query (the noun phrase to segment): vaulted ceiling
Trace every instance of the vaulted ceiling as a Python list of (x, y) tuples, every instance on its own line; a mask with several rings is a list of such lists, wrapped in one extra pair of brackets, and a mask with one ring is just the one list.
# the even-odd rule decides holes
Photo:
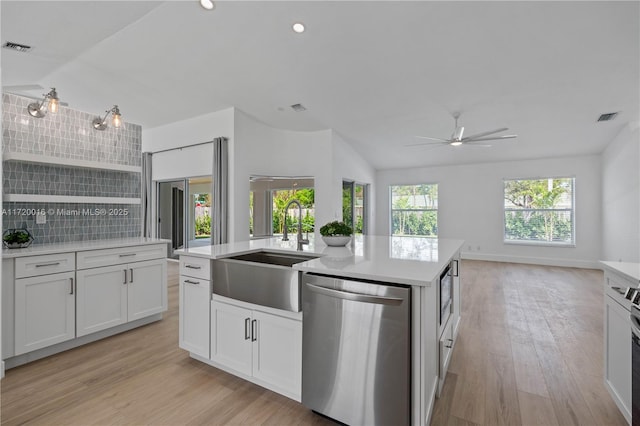
[[(638, 122), (640, 111), (640, 3), (636, 1), (539, 2), (333, 1), (217, 1), (215, 10), (205, 11), (196, 0), (164, 2), (136, 1), (1, 1), (1, 43), (11, 41), (34, 46), (28, 54), (1, 49), (3, 90), (37, 97), (45, 92), (20, 86), (56, 87), (60, 96), (72, 108), (100, 113), (118, 103), (125, 119), (148, 128), (234, 106), (273, 127), (303, 131), (332, 128), (350, 142), (376, 169), (595, 154), (600, 153), (627, 122)], [(495, 142), (489, 147), (406, 147), (424, 141), (415, 135), (449, 138), (454, 128), (453, 112), (461, 112), (460, 122), (468, 135), (505, 126), (519, 138)], [(621, 112), (613, 122), (596, 123), (599, 114)], [(307, 27), (303, 34), (293, 32), (290, 25), (299, 21)], [(301, 102), (307, 111), (295, 112), (289, 106)]]

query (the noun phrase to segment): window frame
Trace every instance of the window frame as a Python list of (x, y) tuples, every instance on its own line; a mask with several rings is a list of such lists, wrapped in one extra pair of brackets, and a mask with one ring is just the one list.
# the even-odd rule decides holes
[[(388, 189), (389, 199), (389, 215), (388, 217), (389, 235), (393, 237), (407, 237), (430, 238), (439, 239), (439, 187), (439, 182), (424, 182), (422, 183), (390, 184)], [(438, 206), (434, 209), (393, 209), (393, 187), (420, 186), (422, 185), (436, 186), (437, 192), (436, 205)], [(393, 215), (394, 211), (426, 212), (435, 211), (436, 217), (436, 228), (437, 230), (436, 235), (429, 235), (407, 234), (403, 235), (393, 234)]]
[[(576, 179), (575, 175), (562, 175), (560, 176), (554, 176), (506, 178), (502, 178), (502, 221), (503, 243), (509, 245), (519, 245), (545, 247), (572, 248), (576, 248)], [(557, 180), (562, 179), (571, 179), (572, 183), (571, 204), (570, 214), (571, 220), (571, 242), (565, 242), (542, 241), (532, 240), (521, 240), (507, 239), (506, 220), (506, 215), (508, 211), (539, 211), (543, 212), (547, 211), (565, 211), (570, 210), (565, 208), (555, 209), (508, 209), (505, 205), (505, 196), (504, 198), (505, 185), (507, 181), (532, 181), (547, 180), (549, 179)]]
[[(350, 204), (352, 227), (354, 235), (356, 234), (355, 224), (356, 196), (356, 186), (362, 187), (363, 191), (363, 213), (362, 217), (363, 221), (362, 232), (361, 236), (368, 234), (368, 225), (369, 215), (368, 211), (370, 184), (361, 182), (354, 180), (343, 178), (342, 183), (342, 191), (341, 196), (344, 203), (344, 196), (345, 184), (350, 186), (351, 206)], [(345, 219), (343, 216), (342, 220), (344, 223)]]

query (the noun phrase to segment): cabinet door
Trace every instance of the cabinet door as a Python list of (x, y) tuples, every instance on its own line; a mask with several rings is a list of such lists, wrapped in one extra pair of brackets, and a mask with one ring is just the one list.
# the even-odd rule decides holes
[(252, 353), (251, 330), (252, 312), (246, 309), (213, 300), (211, 304), (211, 360), (215, 361), (221, 364), (246, 375), (251, 375), (252, 371)]
[(77, 271), (77, 333), (78, 337), (119, 325), (127, 322), (127, 288), (128, 276), (126, 264), (106, 267)]
[(620, 305), (609, 297), (605, 296), (605, 381), (607, 385), (613, 392), (614, 400), (627, 419), (631, 419), (631, 401), (632, 397), (631, 376), (631, 351), (632, 345), (631, 340), (630, 317), (630, 313)]
[(253, 361), (253, 376), (258, 379), (267, 383), (284, 393), (300, 401), (301, 389), (302, 328), (302, 322), (257, 311), (253, 311), (254, 324)]
[(181, 348), (209, 359), (210, 341), (210, 302), (211, 296), (210, 285), (210, 281), (190, 277), (180, 276), (179, 291), (179, 345)]
[(73, 271), (64, 273), (25, 278), (15, 280), (15, 356), (75, 338), (75, 299), (74, 276)]
[(133, 263), (126, 265), (129, 274), (128, 293), (128, 321), (132, 321), (152, 315), (163, 312), (167, 310), (167, 272), (166, 259), (160, 259)]

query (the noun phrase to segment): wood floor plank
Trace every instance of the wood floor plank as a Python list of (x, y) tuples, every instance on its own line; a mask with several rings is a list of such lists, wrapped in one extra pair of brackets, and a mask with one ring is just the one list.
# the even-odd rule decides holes
[(554, 408), (552, 402), (549, 398), (521, 391), (518, 391), (518, 395), (521, 417), (521, 424), (524, 426), (558, 426), (559, 424), (554, 412)]
[(516, 382), (518, 390), (545, 397), (549, 397), (549, 395), (540, 364), (535, 350), (535, 346), (531, 343), (511, 342), (513, 354)]
[(573, 376), (584, 399), (588, 406), (591, 413), (597, 424), (602, 425), (612, 425), (627, 426), (626, 420), (614, 402), (610, 397), (603, 384), (603, 380), (602, 376), (594, 376), (583, 372), (573, 373)]
[(504, 355), (492, 354), (488, 357), (487, 368), (487, 374), (485, 398), (485, 424), (492, 425), (512, 425), (517, 424), (520, 420), (520, 412), (519, 408), (515, 374), (513, 362), (510, 353), (506, 356)]

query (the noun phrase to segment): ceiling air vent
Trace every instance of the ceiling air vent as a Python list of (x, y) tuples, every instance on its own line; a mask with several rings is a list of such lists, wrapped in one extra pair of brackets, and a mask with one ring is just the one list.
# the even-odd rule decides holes
[(600, 122), (605, 121), (609, 121), (614, 119), (618, 114), (618, 112), (615, 112), (611, 113), (607, 113), (600, 115), (597, 121)]
[(299, 112), (307, 111), (306, 110), (306, 106), (305, 108), (302, 104), (298, 103), (298, 104), (291, 105), (291, 107), (294, 111)]
[(30, 46), (12, 42), (6, 42), (1, 46), (4, 48), (20, 52), (27, 52), (31, 50), (33, 48)]

